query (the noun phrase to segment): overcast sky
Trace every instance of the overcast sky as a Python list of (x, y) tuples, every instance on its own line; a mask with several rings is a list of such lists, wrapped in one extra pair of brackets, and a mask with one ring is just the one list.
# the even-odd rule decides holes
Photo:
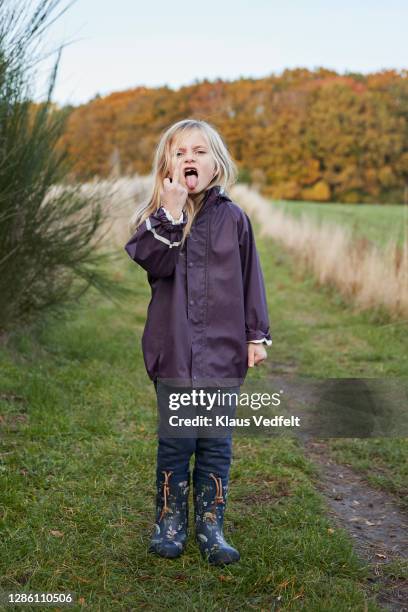
[[(339, 71), (369, 72), (393, 68), (400, 70), (408, 68), (408, 38), (406, 34), (408, 19), (408, 0), (345, 0), (335, 2), (328, 0), (203, 0), (195, 2), (160, 0), (142, 2), (135, 0), (77, 0), (49, 31), (45, 47), (52, 49), (63, 43), (68, 43), (63, 52), (53, 99), (61, 104), (86, 102), (98, 93), (102, 95), (143, 85), (153, 87), (166, 84), (173, 88), (192, 83), (196, 80), (221, 78), (231, 80), (241, 76), (258, 77), (281, 73), (285, 68), (304, 67), (312, 69), (321, 66)], [(50, 63), (44, 62), (38, 74), (34, 95), (37, 100), (43, 97)]]

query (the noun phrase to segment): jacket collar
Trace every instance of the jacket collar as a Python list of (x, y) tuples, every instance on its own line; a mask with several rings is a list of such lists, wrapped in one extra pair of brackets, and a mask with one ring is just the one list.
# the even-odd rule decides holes
[(206, 192), (202, 206), (197, 214), (196, 219), (201, 218), (202, 215), (207, 213), (208, 210), (214, 206), (218, 206), (222, 201), (226, 200), (230, 200), (223, 189), (219, 185), (215, 185), (209, 189)]
[(229, 198), (226, 194), (223, 188), (218, 185), (216, 185), (207, 190), (200, 212), (205, 208), (206, 209), (215, 204), (220, 204), (223, 199), (229, 200)]

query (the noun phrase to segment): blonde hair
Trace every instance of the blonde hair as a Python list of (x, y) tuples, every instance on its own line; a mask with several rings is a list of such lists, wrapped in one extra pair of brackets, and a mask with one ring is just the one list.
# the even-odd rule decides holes
[(198, 194), (189, 195), (184, 208), (187, 214), (187, 222), (183, 229), (182, 242), (183, 246), (195, 217), (200, 210), (207, 190), (218, 184), (225, 191), (237, 181), (237, 168), (231, 157), (223, 140), (215, 128), (206, 121), (191, 119), (186, 119), (177, 122), (170, 126), (162, 135), (155, 151), (152, 172), (154, 179), (154, 185), (151, 195), (137, 208), (130, 221), (130, 229), (133, 234), (139, 225), (150, 215), (155, 213), (161, 207), (161, 196), (163, 188), (163, 180), (167, 177), (171, 164), (171, 151), (173, 145), (180, 135), (190, 130), (199, 129), (207, 138), (210, 150), (214, 158), (216, 169), (214, 176), (204, 192)]

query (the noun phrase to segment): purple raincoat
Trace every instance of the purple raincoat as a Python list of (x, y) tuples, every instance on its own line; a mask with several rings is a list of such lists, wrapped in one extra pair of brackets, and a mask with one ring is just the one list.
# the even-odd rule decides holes
[(180, 245), (183, 227), (188, 222), (184, 211), (182, 224), (172, 224), (162, 207), (145, 220), (126, 244), (125, 249), (131, 258), (146, 270), (152, 293), (142, 340), (143, 355), (147, 372), (151, 380), (168, 379), (174, 384), (190, 386), (234, 386), (243, 384), (248, 368), (247, 342), (256, 340), (271, 344), (264, 282), (251, 224), (245, 212), (229, 198), (218, 185), (208, 189), (201, 209), (195, 219), (182, 251)]

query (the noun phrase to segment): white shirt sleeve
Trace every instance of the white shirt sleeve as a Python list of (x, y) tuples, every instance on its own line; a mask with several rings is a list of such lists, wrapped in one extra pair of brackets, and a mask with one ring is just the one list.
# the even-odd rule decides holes
[(265, 338), (263, 339), (257, 340), (247, 341), (247, 343), (264, 343), (268, 346), (272, 345), (272, 340), (268, 340)]

